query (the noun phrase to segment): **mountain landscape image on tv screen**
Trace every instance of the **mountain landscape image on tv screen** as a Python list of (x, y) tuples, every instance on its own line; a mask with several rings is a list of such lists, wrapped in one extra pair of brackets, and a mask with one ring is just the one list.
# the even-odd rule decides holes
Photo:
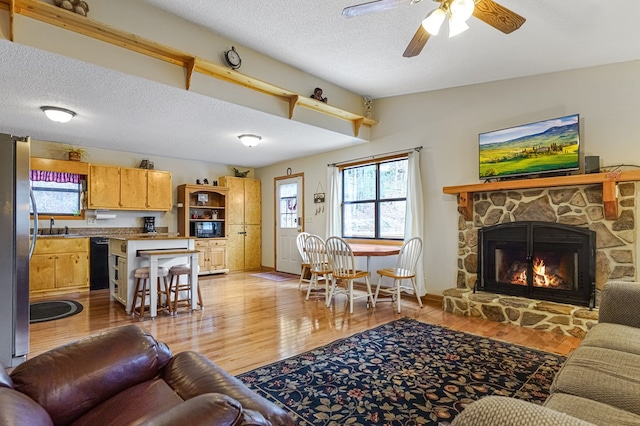
[(547, 173), (561, 171), (575, 170), (579, 168), (579, 115), (575, 114), (500, 130), (479, 134), (479, 150), (480, 178), (485, 179)]

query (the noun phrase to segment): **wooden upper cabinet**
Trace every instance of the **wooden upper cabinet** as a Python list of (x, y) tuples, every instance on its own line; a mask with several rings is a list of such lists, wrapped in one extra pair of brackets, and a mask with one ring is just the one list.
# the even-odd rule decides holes
[(97, 209), (142, 210), (150, 210), (167, 211), (172, 208), (172, 195), (171, 176), (170, 172), (132, 168), (126, 168), (114, 166), (90, 165), (88, 208)]
[(143, 210), (147, 208), (147, 170), (143, 169), (125, 168), (120, 168), (120, 207)]
[(147, 208), (155, 210), (170, 210), (172, 207), (172, 180), (171, 173), (164, 171), (147, 170)]
[(106, 166), (90, 165), (89, 172), (89, 187), (88, 208), (94, 209), (99, 208), (116, 209), (120, 208), (120, 168), (113, 166)]

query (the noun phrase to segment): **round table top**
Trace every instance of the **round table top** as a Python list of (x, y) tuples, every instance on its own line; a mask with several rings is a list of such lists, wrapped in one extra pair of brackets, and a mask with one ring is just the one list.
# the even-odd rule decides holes
[(400, 246), (381, 244), (355, 243), (349, 243), (350, 246), (353, 252), (354, 256), (383, 256), (396, 255), (400, 253), (401, 248)]

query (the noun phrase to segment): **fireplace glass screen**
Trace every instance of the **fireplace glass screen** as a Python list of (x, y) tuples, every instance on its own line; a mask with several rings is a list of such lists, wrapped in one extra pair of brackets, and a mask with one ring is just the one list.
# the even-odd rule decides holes
[(519, 222), (483, 228), (479, 233), (479, 278), (478, 289), (498, 293), (520, 296), (530, 296), (538, 299), (577, 304), (588, 306), (592, 303), (594, 281), (595, 247), (595, 233), (587, 229), (551, 223), (529, 222)]
[[(534, 253), (531, 266), (532, 284), (535, 287), (552, 288), (564, 290), (576, 290), (578, 273), (578, 252), (559, 253), (554, 251), (539, 251)], [(526, 250), (496, 249), (495, 255), (496, 267), (496, 274), (495, 278), (497, 282), (520, 286), (527, 286), (528, 282), (529, 266)]]

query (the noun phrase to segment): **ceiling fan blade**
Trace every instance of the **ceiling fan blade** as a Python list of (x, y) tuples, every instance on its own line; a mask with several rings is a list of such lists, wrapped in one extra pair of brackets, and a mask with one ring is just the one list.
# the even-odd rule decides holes
[(398, 6), (404, 3), (408, 3), (411, 0), (377, 0), (369, 2), (343, 8), (342, 15), (346, 17), (351, 17), (360, 16), (376, 12), (393, 8)]
[(417, 30), (403, 54), (403, 57), (413, 57), (418, 55), (422, 50), (426, 44), (430, 36), (430, 34), (426, 31), (422, 25), (420, 25)]
[(479, 19), (506, 34), (508, 34), (516, 30), (522, 26), (526, 20), (525, 18), (498, 4), (491, 0), (480, 0), (475, 6), (473, 13), (473, 16)]

